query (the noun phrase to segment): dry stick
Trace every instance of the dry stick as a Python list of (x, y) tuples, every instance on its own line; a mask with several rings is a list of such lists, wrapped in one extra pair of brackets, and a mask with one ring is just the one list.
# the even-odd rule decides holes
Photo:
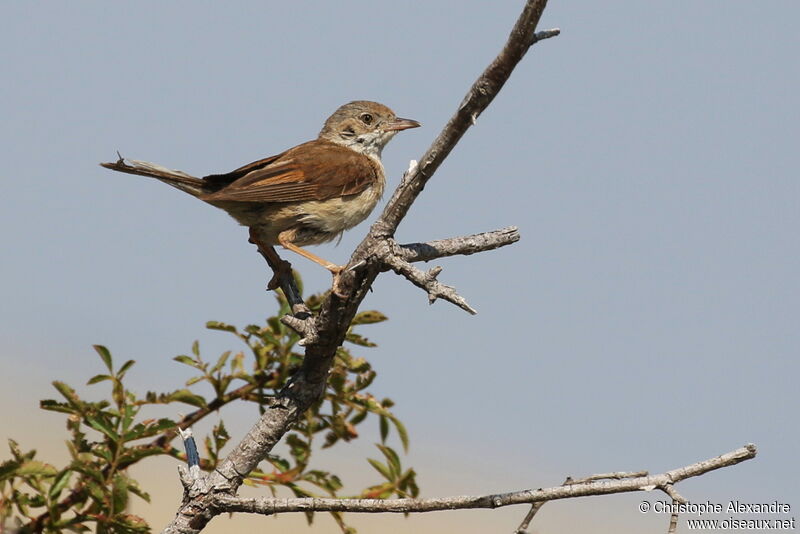
[[(636, 472), (619, 472), (599, 474), (592, 475), (581, 479), (574, 479), (568, 476), (562, 486), (574, 484), (580, 484), (600, 480), (616, 480), (643, 477), (649, 476), (647, 471), (640, 471)], [(526, 530), (536, 514), (542, 508), (546, 501), (541, 501), (532, 504), (531, 508), (517, 529), (515, 530), (515, 534), (527, 534)]]
[(397, 245), (393, 240), (389, 241), (393, 244), (392, 253), (408, 263), (414, 262), (427, 261), (455, 255), (469, 255), (502, 247), (517, 242), (520, 238), (517, 227), (512, 226), (494, 231), (471, 235), (427, 242)]
[(307, 340), (305, 355), (301, 368), (247, 434), (219, 465), (215, 472), (209, 474), (204, 480), (185, 485), (184, 499), (174, 519), (163, 529), (165, 533), (186, 534), (200, 532), (211, 519), (221, 511), (215, 507), (215, 499), (222, 494), (234, 495), (246, 475), (253, 470), (298, 419), (324, 392), (329, 370), (337, 349), (343, 341), (351, 321), (382, 268), (378, 252), (390, 246), (388, 240), (416, 197), (452, 148), (499, 91), (529, 47), (537, 40), (555, 35), (557, 31), (536, 34), (535, 29), (547, 0), (528, 0), (503, 50), (471, 88), (465, 100), (424, 157), (417, 169), (404, 178), (383, 213), (351, 257), (350, 266), (365, 262), (365, 268), (343, 273), (340, 279), (340, 295), (332, 293), (322, 302), (319, 314), (306, 322), (314, 324), (306, 329), (315, 333), (313, 342)]
[(670, 522), (668, 528), (667, 534), (673, 534), (677, 531), (678, 517), (677, 506), (678, 502), (673, 500), (673, 506), (675, 511), (671, 513), (670, 518)]
[(346, 499), (322, 498), (241, 498), (220, 494), (214, 501), (214, 505), (224, 512), (246, 512), (267, 515), (286, 512), (351, 512), (374, 513), (416, 513), (447, 510), (488, 508), (492, 509), (511, 505), (544, 502), (553, 500), (596, 495), (602, 495), (658, 489), (667, 492), (666, 488), (684, 479), (699, 476), (714, 470), (734, 465), (756, 457), (755, 445), (750, 444), (720, 456), (656, 475), (609, 481), (605, 480), (593, 480), (548, 488), (478, 496), (461, 496), (421, 499)]

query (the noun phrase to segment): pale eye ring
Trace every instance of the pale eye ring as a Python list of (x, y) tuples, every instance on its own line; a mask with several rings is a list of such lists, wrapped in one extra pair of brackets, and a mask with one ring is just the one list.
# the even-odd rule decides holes
[(369, 113), (365, 113), (360, 116), (360, 118), (364, 123), (368, 125), (372, 123), (373, 121), (373, 116)]

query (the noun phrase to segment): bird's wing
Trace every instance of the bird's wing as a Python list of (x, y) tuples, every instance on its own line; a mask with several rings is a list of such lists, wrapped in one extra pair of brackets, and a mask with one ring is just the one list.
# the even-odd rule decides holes
[(300, 145), (276, 156), (255, 162), (226, 175), (215, 175), (206, 179), (220, 182), (232, 180), (216, 192), (200, 197), (207, 202), (289, 202), (327, 199), (359, 193), (377, 181), (381, 171), (372, 159), (337, 144), (317, 140)]

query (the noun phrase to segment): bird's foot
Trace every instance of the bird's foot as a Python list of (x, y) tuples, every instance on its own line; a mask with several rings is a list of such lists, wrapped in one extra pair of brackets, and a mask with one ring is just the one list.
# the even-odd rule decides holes
[(331, 273), (333, 277), (332, 292), (341, 298), (346, 296), (343, 292), (340, 283), (341, 276), (345, 271), (346, 266), (341, 266), (333, 264), (329, 264), (325, 266)]
[(275, 265), (271, 265), (274, 274), (267, 285), (267, 290), (274, 290), (280, 287), (280, 280), (282, 276), (292, 276), (292, 267), (290, 262), (277, 257)]

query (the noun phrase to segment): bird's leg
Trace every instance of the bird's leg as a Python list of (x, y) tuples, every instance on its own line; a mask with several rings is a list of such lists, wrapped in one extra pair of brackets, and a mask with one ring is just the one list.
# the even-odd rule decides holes
[(274, 273), (267, 286), (267, 289), (273, 290), (280, 286), (280, 279), (282, 275), (287, 275), (291, 278), (292, 272), (291, 263), (281, 258), (272, 246), (265, 244), (259, 240), (254, 229), (250, 227), (249, 236), (249, 242), (255, 244), (270, 266)]
[(333, 291), (338, 293), (338, 285), (339, 277), (346, 266), (337, 265), (318, 256), (292, 243), (285, 231), (278, 235), (278, 240), (281, 246), (298, 254), (322, 266), (331, 272), (333, 276)]

